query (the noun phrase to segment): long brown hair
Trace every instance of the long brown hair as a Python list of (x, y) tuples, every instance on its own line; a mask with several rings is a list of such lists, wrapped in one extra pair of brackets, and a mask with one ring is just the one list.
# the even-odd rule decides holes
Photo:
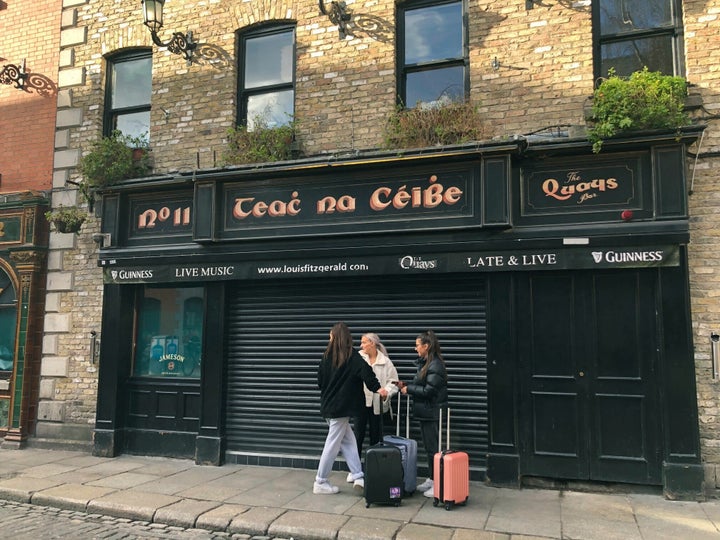
[(352, 353), (352, 346), (353, 344), (351, 332), (345, 322), (336, 322), (331, 330), (329, 342), (324, 354), (324, 358), (332, 358), (332, 363), (334, 368), (338, 368), (345, 363)]
[(439, 342), (433, 330), (427, 330), (418, 335), (417, 339), (423, 344), (428, 346), (424, 364), (420, 372), (421, 378), (425, 378), (429, 366), (433, 358), (437, 357), (440, 361), (444, 363)]

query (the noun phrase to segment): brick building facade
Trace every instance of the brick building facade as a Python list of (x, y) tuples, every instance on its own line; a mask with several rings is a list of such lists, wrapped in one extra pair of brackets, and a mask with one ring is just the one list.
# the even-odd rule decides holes
[(35, 430), (39, 393), (48, 245), (57, 243), (57, 235), (49, 235), (47, 223), (43, 214), (49, 207), (53, 176), (53, 150), (55, 143), (55, 124), (57, 109), (57, 78), (60, 41), (60, 2), (46, 2), (41, 5), (25, 1), (0, 4), (0, 25), (4, 38), (0, 53), (0, 130), (2, 137), (0, 156), (0, 430), (4, 447), (21, 447)]
[[(198, 43), (191, 66), (165, 48), (153, 46), (140, 7), (102, 1), (64, 0), (62, 7), (53, 182), (53, 203), (76, 198), (73, 182), (80, 180), (76, 167), (82, 154), (107, 130), (107, 60), (120, 51), (152, 49), (152, 90), (149, 137), (154, 169), (147, 185), (172, 179), (185, 182), (223, 172), (218, 160), (226, 145), (227, 129), (239, 121), (239, 41), (244, 31), (262, 28), (265, 23), (287, 22), (294, 27), (294, 115), (301, 155), (296, 167), (326, 161), (361, 158), (382, 148), (385, 121), (398, 105), (398, 9), (394, 2), (354, 2), (350, 4), (349, 39), (338, 39), (338, 29), (313, 1), (212, 3), (174, 0), (165, 4), (165, 26), (158, 34), (167, 40), (172, 32), (192, 30)], [(590, 1), (536, 3), (521, 1), (466, 3), (468, 96), (488, 119), (492, 132), (488, 139), (495, 146), (555, 131), (568, 132), (585, 123), (585, 114), (597, 75), (597, 41), (593, 39), (593, 8)], [(720, 463), (717, 382), (712, 376), (710, 334), (718, 331), (720, 310), (714, 301), (719, 284), (713, 239), (716, 235), (715, 194), (719, 165), (718, 97), (716, 93), (718, 50), (707, 46), (720, 27), (718, 2), (682, 1), (682, 54), (681, 71), (703, 103), (694, 113), (697, 122), (708, 125), (687, 148), (688, 207), (690, 240), (687, 246), (697, 400), (697, 411), (687, 411), (690, 424), (698, 417), (700, 452), (706, 489), (716, 486), (716, 467)], [(90, 444), (97, 425), (98, 376), (97, 365), (89, 356), (91, 332), (99, 332), (102, 343), (111, 342), (103, 311), (108, 312), (107, 269), (97, 268), (98, 246), (91, 233), (109, 231), (100, 219), (91, 219), (80, 235), (66, 235), (51, 244), (39, 414), (36, 443), (68, 442)], [(135, 309), (123, 293), (115, 291), (110, 299), (119, 309)], [(123, 445), (113, 440), (100, 453), (122, 451)], [(672, 439), (674, 423), (663, 424), (663, 438)], [(104, 260), (114, 258), (110, 248)]]

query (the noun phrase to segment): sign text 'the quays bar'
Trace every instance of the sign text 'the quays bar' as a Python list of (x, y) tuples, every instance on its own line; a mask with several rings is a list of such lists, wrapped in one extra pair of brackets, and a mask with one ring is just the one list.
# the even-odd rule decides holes
[(231, 280), (342, 276), (463, 272), (468, 273), (483, 272), (592, 269), (613, 269), (679, 266), (679, 246), (656, 246), (631, 248), (565, 248), (557, 250), (541, 250), (423, 254), (419, 255), (410, 253), (383, 256), (345, 257), (330, 259), (295, 259), (283, 261), (236, 261), (221, 263), (151, 266), (115, 267), (111, 266), (104, 269), (104, 283), (123, 284), (138, 283)]
[(639, 191), (637, 183), (640, 177), (640, 163), (637, 158), (629, 158), (623, 164), (609, 163), (604, 166), (584, 166), (570, 167), (564, 163), (561, 167), (548, 166), (529, 169), (523, 173), (523, 214), (528, 215), (538, 214), (598, 211), (613, 208), (639, 207), (637, 198)]

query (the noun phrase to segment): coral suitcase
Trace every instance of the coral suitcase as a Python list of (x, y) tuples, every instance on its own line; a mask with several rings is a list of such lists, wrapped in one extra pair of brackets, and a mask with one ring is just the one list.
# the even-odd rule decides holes
[(403, 471), (401, 451), (397, 447), (381, 442), (368, 448), (365, 455), (364, 494), (366, 502), (366, 508), (373, 504), (391, 504), (397, 506), (401, 503), (403, 488)]
[(451, 510), (455, 505), (460, 504), (464, 505), (467, 501), (469, 496), (469, 455), (465, 452), (450, 450), (450, 409), (447, 410), (447, 429), (446, 450), (442, 451), (442, 408), (439, 419), (439, 450), (434, 457), (434, 495), (433, 506), (443, 504), (446, 510)]
[(396, 430), (396, 435), (387, 435), (382, 439), (386, 443), (398, 447), (401, 451), (404, 476), (404, 495), (410, 496), (414, 493), (417, 483), (417, 441), (409, 438), (409, 427), (410, 397), (407, 395), (406, 404), (406, 436), (401, 438), (400, 433), (401, 399), (402, 393), (398, 391), (398, 406)]

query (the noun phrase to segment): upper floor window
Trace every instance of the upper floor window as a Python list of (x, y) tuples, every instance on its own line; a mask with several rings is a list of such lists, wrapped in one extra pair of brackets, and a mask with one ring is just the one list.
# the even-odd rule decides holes
[(256, 122), (260, 121), (267, 127), (276, 127), (290, 123), (293, 119), (294, 112), (295, 54), (295, 36), (294, 27), (289, 25), (259, 28), (240, 35), (240, 57), (242, 64), (239, 70), (239, 97), (238, 101), (240, 108), (238, 122), (252, 130)]
[(611, 67), (618, 76), (626, 76), (645, 67), (654, 72), (658, 71), (664, 74), (683, 76), (682, 55), (682, 22), (679, 0), (601, 0), (592, 2), (593, 8), (595, 43), (595, 77), (606, 77)]
[(445, 100), (462, 101), (467, 97), (469, 84), (467, 72), (468, 58), (467, 34), (464, 21), (464, 9), (462, 1), (439, 2), (408, 2), (400, 6), (399, 11), (398, 61), (399, 69), (399, 92), (403, 106), (413, 107), (420, 103), (432, 103)]
[(150, 50), (135, 50), (130, 52), (119, 54), (108, 59), (108, 78), (106, 88), (104, 134), (109, 135), (117, 129), (127, 136), (147, 139), (150, 131), (151, 90), (152, 76), (152, 56)]

